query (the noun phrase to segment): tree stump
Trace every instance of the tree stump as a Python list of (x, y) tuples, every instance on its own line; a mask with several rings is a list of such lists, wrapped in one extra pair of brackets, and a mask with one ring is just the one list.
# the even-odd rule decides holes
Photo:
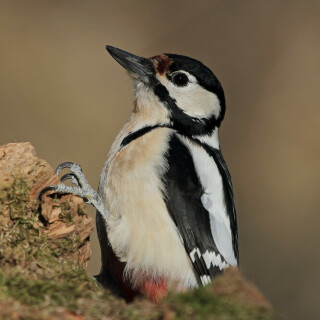
[[(0, 147), (0, 194), (2, 193), (0, 204), (0, 225), (4, 225), (8, 227), (16, 222), (20, 218), (25, 216), (30, 218), (43, 235), (51, 239), (53, 244), (58, 240), (66, 239), (70, 242), (68, 248), (65, 252), (61, 251), (61, 256), (67, 260), (80, 264), (85, 269), (91, 256), (89, 236), (93, 228), (93, 218), (87, 214), (85, 202), (80, 198), (73, 195), (55, 195), (48, 191), (42, 198), (41, 202), (37, 199), (40, 192), (44, 187), (61, 183), (47, 162), (36, 157), (34, 147), (29, 143), (10, 143)], [(37, 212), (38, 217), (31, 213), (38, 206)], [(14, 193), (11, 195), (5, 192), (10, 191)]]

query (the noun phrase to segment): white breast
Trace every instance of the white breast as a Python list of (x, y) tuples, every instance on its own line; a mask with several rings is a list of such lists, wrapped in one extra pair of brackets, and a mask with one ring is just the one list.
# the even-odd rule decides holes
[(108, 162), (105, 166), (105, 172), (102, 176), (99, 190), (110, 214), (107, 226), (109, 240), (118, 258), (127, 263), (126, 271), (130, 272), (130, 278), (135, 278), (137, 282), (142, 273), (155, 278), (162, 277), (175, 283), (180, 287), (195, 287), (197, 284), (191, 263), (187, 255), (176, 226), (169, 215), (163, 197), (163, 184), (161, 178), (166, 169), (166, 164), (164, 155), (167, 149), (171, 130), (166, 128), (158, 128), (135, 140), (113, 155), (109, 157)]

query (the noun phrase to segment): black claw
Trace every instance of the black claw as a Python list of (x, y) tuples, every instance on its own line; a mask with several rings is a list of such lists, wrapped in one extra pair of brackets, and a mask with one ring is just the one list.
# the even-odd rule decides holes
[(61, 164), (56, 168), (55, 173), (57, 176), (61, 170), (65, 168), (71, 168), (71, 166), (76, 165), (78, 165), (72, 162), (65, 162)]
[(90, 204), (89, 200), (85, 197), (82, 198), (83, 200), (86, 204)]
[(80, 186), (80, 184), (78, 178), (75, 174), (71, 173), (70, 173), (63, 175), (60, 179), (61, 183), (62, 182), (69, 179), (73, 180), (74, 178), (77, 182), (78, 186)]
[(39, 194), (38, 198), (40, 199), (38, 200), (41, 200), (44, 193), (48, 192), (46, 191), (56, 190), (56, 186), (48, 186), (44, 188), (44, 190), (43, 188)]

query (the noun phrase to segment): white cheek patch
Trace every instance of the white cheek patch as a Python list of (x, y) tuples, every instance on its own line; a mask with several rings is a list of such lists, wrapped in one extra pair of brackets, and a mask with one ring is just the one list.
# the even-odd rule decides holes
[(199, 118), (210, 118), (214, 115), (217, 119), (220, 114), (221, 108), (218, 97), (213, 93), (201, 87), (197, 82), (196, 78), (190, 74), (186, 72), (184, 72), (188, 77), (190, 81), (188, 85), (184, 87), (179, 87), (175, 85), (169, 80), (165, 76), (161, 76), (157, 75), (157, 79), (166, 87), (170, 95), (176, 102), (176, 104), (183, 112), (192, 117)]

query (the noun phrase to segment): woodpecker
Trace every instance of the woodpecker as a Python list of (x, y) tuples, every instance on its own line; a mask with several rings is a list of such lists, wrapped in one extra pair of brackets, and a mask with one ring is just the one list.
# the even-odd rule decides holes
[(90, 186), (79, 166), (70, 162), (61, 164), (57, 169), (58, 174), (62, 168), (69, 168), (72, 173), (62, 176), (61, 181), (71, 178), (77, 187), (72, 187), (62, 184), (45, 188), (60, 193), (71, 193), (79, 195), (97, 208), (96, 222), (101, 251), (102, 267), (97, 279), (105, 286), (117, 292), (128, 301), (141, 294), (156, 302), (164, 296), (169, 288), (179, 291), (183, 291), (210, 283), (212, 278), (229, 266), (237, 266), (239, 262), (236, 211), (230, 174), (220, 150), (218, 131), (225, 114), (226, 103), (223, 88), (213, 72), (198, 60), (175, 54), (163, 54), (147, 58), (140, 57), (114, 47), (106, 46), (107, 51), (120, 65), (126, 69), (133, 80), (134, 90), (134, 100), (132, 114), (114, 141), (102, 171), (97, 194)]

